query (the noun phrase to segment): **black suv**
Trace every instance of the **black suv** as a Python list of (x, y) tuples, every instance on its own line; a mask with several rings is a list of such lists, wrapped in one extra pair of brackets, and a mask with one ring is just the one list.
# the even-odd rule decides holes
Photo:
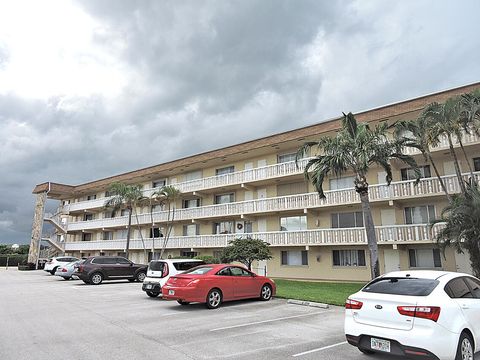
[(148, 265), (136, 264), (123, 257), (115, 256), (90, 256), (83, 263), (78, 265), (73, 275), (77, 276), (87, 284), (100, 285), (104, 279), (105, 280), (127, 279), (130, 281), (137, 281), (142, 282), (145, 278)]

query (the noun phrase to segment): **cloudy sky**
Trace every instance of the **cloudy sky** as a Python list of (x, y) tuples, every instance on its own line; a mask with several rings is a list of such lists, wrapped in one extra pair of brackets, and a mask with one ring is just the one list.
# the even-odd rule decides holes
[(165, 1), (103, 0), (77, 1), (54, 0), (0, 1), (0, 243), (28, 243), (30, 239), (34, 199), (31, 192), (35, 184), (47, 181), (76, 184), (322, 121), (346, 111), (358, 111), (440, 90), (480, 81), (480, 1), (437, 1), (407, 0), (399, 1), (219, 0)]

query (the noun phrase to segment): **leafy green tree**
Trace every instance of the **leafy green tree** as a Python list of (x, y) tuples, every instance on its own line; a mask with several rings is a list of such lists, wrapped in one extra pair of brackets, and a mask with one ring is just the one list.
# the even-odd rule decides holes
[(475, 183), (470, 184), (466, 184), (466, 190), (465, 194), (455, 194), (451, 203), (442, 210), (441, 218), (432, 222), (432, 226), (439, 223), (444, 223), (444, 226), (437, 235), (437, 241), (440, 247), (444, 250), (449, 246), (453, 247), (457, 252), (462, 253), (465, 249), (469, 253), (471, 265), (475, 275), (480, 277), (480, 187)]
[(431, 125), (427, 117), (421, 116), (412, 121), (399, 121), (395, 123), (395, 137), (403, 139), (405, 147), (413, 148), (419, 150), (422, 154), (425, 160), (429, 162), (432, 166), (439, 182), (449, 202), (451, 202), (451, 197), (442, 178), (431, 154), (430, 145), (431, 147), (429, 130)]
[(230, 262), (237, 261), (245, 265), (250, 271), (253, 261), (268, 260), (272, 258), (269, 248), (269, 244), (260, 239), (250, 238), (236, 238), (236, 239), (229, 241), (229, 245), (223, 249), (221, 259), (222, 262)]
[(122, 209), (126, 209), (128, 212), (127, 239), (126, 240), (126, 257), (129, 258), (129, 249), (131, 233), (131, 220), (133, 212), (136, 208), (137, 204), (143, 199), (143, 194), (140, 185), (129, 185), (119, 182), (115, 182), (109, 186), (108, 190), (112, 197), (106, 201), (104, 206), (115, 210)]
[(401, 153), (405, 143), (405, 139), (389, 138), (389, 127), (385, 122), (373, 128), (368, 123), (358, 123), (352, 113), (344, 114), (341, 128), (334, 137), (323, 137), (317, 142), (306, 142), (297, 152), (297, 161), (313, 149), (319, 150), (319, 154), (308, 162), (304, 171), (305, 177), (312, 182), (320, 196), (324, 198), (323, 184), (329, 172), (338, 177), (350, 171), (355, 175), (354, 186), (360, 197), (370, 256), (372, 278), (378, 277), (380, 273), (378, 257), (378, 248), (374, 224), (369, 199), (369, 185), (367, 181), (367, 173), (372, 166), (377, 165), (384, 169), (386, 173), (386, 181), (389, 185), (392, 180), (392, 171), (390, 160), (397, 159), (411, 167), (414, 171), (418, 181), (421, 175), (416, 162), (412, 157)]

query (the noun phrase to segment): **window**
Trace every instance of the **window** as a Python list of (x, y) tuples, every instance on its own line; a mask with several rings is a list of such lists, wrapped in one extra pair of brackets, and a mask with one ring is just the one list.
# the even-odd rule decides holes
[(231, 268), (227, 267), (219, 271), (216, 275), (221, 276), (232, 276), (230, 270), (230, 269)]
[(166, 186), (166, 179), (158, 179), (160, 180), (156, 180), (152, 181), (152, 188), (162, 188), (160, 187)]
[(405, 224), (427, 224), (431, 222), (431, 221), (435, 219), (435, 209), (433, 205), (425, 205), (427, 206), (407, 207), (404, 209), (405, 215)]
[(281, 265), (299, 266), (304, 265), (308, 265), (308, 251), (304, 250), (300, 251), (281, 251)]
[(253, 226), (252, 222), (248, 221), (247, 220), (244, 224), (244, 232), (247, 233), (252, 233), (253, 231)]
[(365, 250), (333, 250), (333, 266), (344, 266), (346, 267), (351, 266), (355, 267), (358, 266), (366, 266), (365, 255)]
[(480, 281), (479, 281), (476, 279), (468, 277), (465, 277), (464, 279), (467, 284), (470, 288), (472, 293), (475, 298), (479, 298), (480, 300)]
[(234, 193), (227, 193), (229, 194), (225, 194), (215, 195), (214, 200), (215, 200), (215, 204), (220, 204), (231, 203), (235, 201), (234, 198)]
[(338, 190), (342, 189), (353, 188), (354, 187), (354, 183), (355, 177), (353, 176), (349, 176), (351, 177), (342, 177), (331, 179), (330, 180), (330, 190)]
[(241, 268), (237, 267), (230, 267), (230, 272), (232, 276), (242, 276), (247, 277), (251, 276), (251, 273)]
[(480, 171), (480, 157), (476, 158), (473, 158), (474, 168), (475, 171)]
[(124, 216), (128, 215), (128, 209), (122, 209), (120, 214), (122, 215), (120, 216)]
[(441, 262), (440, 249), (409, 249), (409, 253), (410, 267), (413, 268), (438, 268), (442, 266)]
[(193, 224), (189, 225), (184, 225), (183, 228), (183, 236), (193, 236), (198, 235), (198, 225), (196, 224)]
[(202, 171), (198, 170), (200, 171), (196, 171), (190, 172), (185, 174), (185, 181), (191, 181), (199, 179), (203, 178), (202, 177)]
[(194, 257), (198, 256), (198, 252), (196, 252), (189, 250), (181, 250), (180, 255), (182, 257), (190, 258), (194, 258)]
[(298, 182), (286, 184), (277, 185), (277, 196), (285, 196), (299, 194), (304, 194), (308, 192), (308, 186), (306, 182), (302, 181), (303, 182)]
[(233, 173), (234, 171), (234, 166), (229, 166), (227, 167), (216, 169), (216, 174), (217, 176), (226, 174)]
[(227, 221), (223, 222), (213, 223), (213, 234), (229, 234), (234, 232), (235, 227), (235, 223), (232, 221)]
[(92, 233), (83, 233), (82, 236), (82, 241), (91, 241), (92, 239)]
[(200, 207), (200, 200), (199, 198), (197, 199), (186, 199), (181, 202), (183, 202), (182, 207), (185, 208), (191, 208)]
[(104, 231), (103, 234), (103, 240), (113, 240), (113, 232), (111, 231)]
[(116, 263), (119, 264), (131, 264), (131, 262), (129, 260), (122, 257), (117, 257), (116, 259)]
[(105, 197), (109, 197), (114, 195), (112, 192), (107, 190), (106, 192), (105, 190)]
[(104, 212), (104, 218), (114, 218), (115, 216), (115, 211), (108, 211)]
[(70, 204), (70, 200), (63, 200), (62, 203), (62, 205), (66, 205)]
[[(405, 169), (401, 169), (401, 176), (403, 181), (408, 180), (415, 180), (416, 176), (414, 170), (411, 168), (403, 168)], [(428, 165), (424, 165), (426, 166), (419, 166), (420, 174), (421, 174), (421, 178), (427, 178), (431, 177), (430, 166)]]
[(280, 218), (280, 230), (283, 231), (295, 231), (306, 230), (307, 228), (307, 220), (306, 216), (294, 216), (290, 217), (284, 217)]
[(165, 210), (165, 205), (158, 204), (156, 205), (152, 205), (151, 208), (151, 212), (153, 213), (163, 211)]
[(463, 278), (456, 278), (452, 280), (445, 286), (445, 290), (449, 297), (454, 298), (473, 298), (473, 296), (469, 288), (465, 282)]
[(277, 163), (283, 163), (288, 162), (295, 161), (296, 157), (296, 153), (290, 153), (286, 154), (278, 155), (277, 159)]
[(343, 228), (362, 227), (364, 226), (363, 221), (363, 216), (362, 212), (350, 212), (346, 213), (335, 213), (331, 214), (332, 228)]
[(88, 201), (93, 200), (97, 199), (96, 198), (96, 194), (92, 195), (88, 195), (87, 198)]
[(154, 229), (150, 228), (150, 238), (156, 237), (154, 238), (163, 237), (163, 235), (160, 231), (160, 229), (161, 228), (157, 227), (152, 228)]
[(389, 278), (381, 278), (374, 280), (365, 286), (362, 290), (364, 292), (396, 295), (417, 296), (428, 296), (435, 288), (439, 284), (439, 280), (429, 279), (407, 278)]
[(185, 271), (197, 266), (204, 265), (205, 265), (205, 262), (201, 261), (192, 261), (190, 262), (183, 262), (173, 263), (173, 267), (174, 266), (176, 270), (181, 271)]
[(118, 230), (116, 233), (116, 239), (125, 239), (127, 238), (127, 234), (128, 230), (126, 229), (122, 230)]
[(85, 213), (87, 214), (84, 214), (84, 221), (89, 221), (94, 219), (94, 214), (89, 213)]

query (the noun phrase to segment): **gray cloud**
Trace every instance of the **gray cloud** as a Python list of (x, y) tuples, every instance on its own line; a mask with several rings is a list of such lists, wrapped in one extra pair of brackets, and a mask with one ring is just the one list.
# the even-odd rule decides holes
[[(345, 111), (356, 111), (480, 80), (480, 76), (478, 26), (477, 17), (480, 5), (476, 1), (463, 2), (460, 10), (456, 2), (412, 1), (393, 2), (373, 1), (181, 1), (137, 1), (89, 0), (75, 4), (102, 26), (94, 31), (91, 46), (112, 58), (125, 73), (126, 85), (114, 96), (93, 91), (88, 96), (64, 92), (46, 99), (34, 99), (11, 93), (0, 93), (0, 190), (0, 243), (29, 242), (34, 199), (30, 192), (37, 183), (51, 181), (76, 184), (232, 144), (321, 121)], [(0, 69), (14, 59), (0, 40)]]

